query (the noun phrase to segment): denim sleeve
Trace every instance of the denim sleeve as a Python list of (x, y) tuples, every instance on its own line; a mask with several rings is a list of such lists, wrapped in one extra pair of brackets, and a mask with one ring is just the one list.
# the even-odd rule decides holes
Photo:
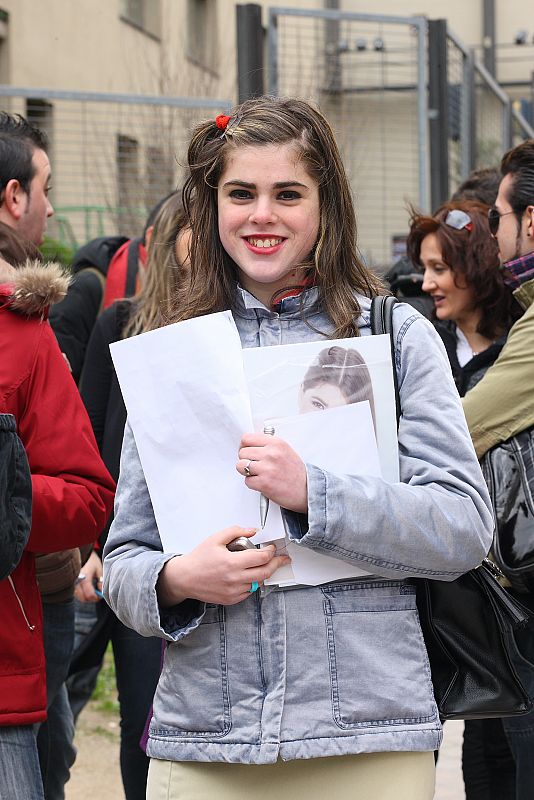
[(157, 580), (164, 564), (177, 554), (163, 552), (151, 502), (132, 431), (127, 423), (122, 450), (120, 474), (115, 501), (115, 514), (104, 551), (104, 595), (109, 605), (123, 623), (144, 636), (158, 636), (172, 642), (178, 641), (198, 626), (205, 612), (205, 604), (199, 601), (188, 600), (174, 607), (164, 608), (159, 606), (156, 591)]
[(404, 305), (396, 307), (394, 314), (395, 348), (402, 412), (399, 428), (400, 483), (391, 484), (378, 477), (336, 476), (308, 463), (308, 517), (286, 514), (290, 538), (301, 545), (354, 564), (374, 574), (387, 577), (431, 576), (450, 581), (481, 563), (492, 542), (493, 520), (489, 497), (471, 441), (443, 345), (430, 323)]

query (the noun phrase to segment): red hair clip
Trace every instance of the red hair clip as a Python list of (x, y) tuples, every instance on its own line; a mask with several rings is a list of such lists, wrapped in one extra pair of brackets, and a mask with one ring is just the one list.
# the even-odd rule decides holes
[(216, 117), (215, 121), (216, 125), (220, 130), (225, 131), (229, 121), (230, 121), (231, 117), (226, 115), (221, 114)]

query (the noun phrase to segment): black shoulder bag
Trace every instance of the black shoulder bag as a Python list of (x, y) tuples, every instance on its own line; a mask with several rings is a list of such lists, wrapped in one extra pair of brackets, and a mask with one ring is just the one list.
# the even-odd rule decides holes
[[(533, 707), (511, 661), (510, 652), (514, 646), (512, 632), (515, 627), (526, 624), (529, 612), (500, 585), (498, 579), (503, 573), (486, 558), (480, 566), (451, 582), (421, 578), (415, 579), (419, 617), (429, 658), (435, 697), (442, 719), (470, 719), (509, 716), (526, 713)], [(395, 389), (398, 421), (401, 412), (394, 356), (394, 343), (392, 333), (392, 314), (396, 299), (392, 297), (373, 298), (371, 310), (371, 328), (373, 334), (388, 333), (391, 338)]]
[(534, 592), (534, 428), (529, 428), (508, 440), (495, 446), (485, 454), (481, 460), (481, 467), (488, 486), (495, 513), (496, 525), (493, 546), (493, 556), (496, 563), (515, 589), (519, 592)]

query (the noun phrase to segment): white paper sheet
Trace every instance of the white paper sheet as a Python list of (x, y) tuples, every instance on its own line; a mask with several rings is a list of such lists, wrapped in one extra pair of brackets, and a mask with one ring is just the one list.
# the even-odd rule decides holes
[[(271, 421), (278, 436), (288, 442), (304, 461), (336, 475), (367, 475), (380, 476), (381, 472), (373, 422), (369, 401), (345, 405), (314, 413), (303, 414)], [(300, 584), (316, 585), (334, 580), (365, 575), (370, 573), (340, 560), (318, 553), (292, 542), (287, 542), (287, 551), (292, 560), (291, 567), (295, 583)], [(267, 583), (274, 584), (288, 580), (285, 574), (280, 575), (278, 570)]]
[(270, 346), (258, 348), (247, 348), (242, 351), (243, 362), (250, 399), (254, 426), (254, 430), (262, 430), (266, 420), (299, 414), (298, 400), (299, 389), (310, 365), (322, 350), (334, 345), (357, 350), (364, 358), (370, 374), (374, 396), (376, 435), (382, 475), (388, 482), (399, 482), (397, 429), (395, 411), (395, 396), (392, 371), (390, 337), (386, 335), (370, 335), (339, 340), (324, 340), (279, 346)]
[(253, 429), (249, 398), (243, 370), (240, 339), (230, 312), (223, 312), (182, 322), (110, 345), (112, 355), (148, 486), (164, 551), (180, 553), (188, 552), (210, 535), (230, 525), (254, 527), (259, 524), (259, 495), (246, 487), (242, 477), (236, 471), (237, 451), (241, 435)]
[[(383, 475), (388, 481), (398, 480), (398, 457), (389, 336), (377, 336), (242, 350), (237, 329), (229, 311), (185, 321), (110, 346), (146, 478), (164, 551), (177, 553), (188, 552), (208, 536), (234, 523), (251, 528), (259, 524), (259, 493), (249, 490), (235, 468), (239, 440), (244, 432), (259, 430), (273, 418), (277, 434), (293, 445), (304, 460), (337, 474)], [(319, 413), (299, 414), (299, 390), (311, 364), (322, 350), (335, 345), (357, 349), (363, 355), (373, 389), (374, 425), (368, 401), (341, 405)], [(289, 542), (293, 564), (278, 571), (275, 582), (285, 585), (300, 583), (314, 584), (367, 573)], [(255, 541), (278, 541), (279, 547), (287, 545), (280, 508), (271, 502), (265, 530), (257, 534)]]

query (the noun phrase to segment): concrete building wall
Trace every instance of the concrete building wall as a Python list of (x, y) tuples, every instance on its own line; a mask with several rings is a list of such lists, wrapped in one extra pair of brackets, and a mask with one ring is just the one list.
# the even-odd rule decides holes
[[(0, 82), (23, 87), (160, 96), (209, 97), (236, 102), (236, 0), (146, 0), (134, 3), (119, 0), (0, 0)], [(34, 119), (51, 133), (54, 174), (54, 203), (63, 209), (77, 241), (117, 227), (132, 233), (155, 198), (183, 181), (185, 150), (191, 128), (198, 120), (217, 114), (216, 109), (177, 109), (56, 101), (33, 108)], [(337, 130), (357, 199), (363, 252), (371, 263), (389, 263), (394, 237), (407, 228), (407, 205), (418, 202), (416, 109), (413, 96), (400, 94), (349, 93), (343, 100), (325, 92), (327, 34), (324, 27), (305, 22), (289, 31), (281, 51), (281, 92), (311, 98), (323, 106)], [(357, 88), (414, 82), (413, 49), (387, 26), (361, 29), (369, 41), (366, 53), (344, 55), (340, 62), (344, 85)], [(520, 0), (495, 0), (497, 77), (510, 84), (512, 97), (530, 99), (530, 76), (534, 67), (533, 23)], [(341, 11), (435, 18), (446, 16), (454, 32), (481, 56), (483, 51), (483, 0), (417, 0), (375, 0), (371, 7), (362, 0), (338, 0)], [(261, 0), (264, 26), (268, 20), (268, 7), (325, 8), (326, 0)], [(386, 48), (399, 50), (398, 58), (385, 58), (372, 51), (372, 39), (378, 33), (384, 37)], [(24, 98), (2, 99), (2, 107), (24, 114), (31, 109)], [(141, 26), (127, 18), (129, 6), (143, 9), (145, 17)], [(339, 31), (354, 51), (354, 28), (344, 26)], [(521, 46), (512, 44), (517, 33), (525, 28), (528, 42)], [(201, 7), (207, 15), (204, 20), (193, 16)], [(499, 147), (492, 141), (491, 158)]]

